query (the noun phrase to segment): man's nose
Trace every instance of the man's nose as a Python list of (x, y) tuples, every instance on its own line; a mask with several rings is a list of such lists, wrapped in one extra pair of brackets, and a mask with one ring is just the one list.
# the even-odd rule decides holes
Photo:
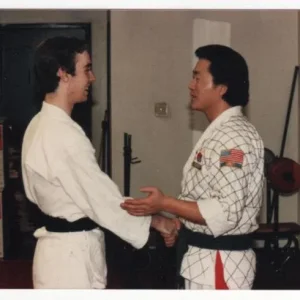
[(89, 78), (90, 82), (94, 82), (96, 79), (96, 78), (93, 72), (91, 70), (90, 73), (90, 77)]
[(189, 82), (188, 87), (188, 89), (191, 90), (194, 88), (194, 80), (193, 79)]

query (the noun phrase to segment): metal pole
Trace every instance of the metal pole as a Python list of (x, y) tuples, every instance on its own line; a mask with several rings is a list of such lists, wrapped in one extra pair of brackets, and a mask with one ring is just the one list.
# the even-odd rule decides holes
[(130, 183), (131, 169), (130, 171), (131, 165), (131, 157), (132, 153), (131, 144), (131, 135), (124, 133), (124, 157), (124, 196), (130, 196)]
[(112, 151), (111, 138), (111, 114), (112, 116), (111, 107), (111, 15), (110, 11), (107, 11), (107, 104), (108, 120), (107, 141), (107, 173), (111, 178), (112, 172), (112, 162), (111, 155)]
[(279, 157), (283, 157), (286, 142), (287, 134), (289, 123), (291, 110), (294, 96), (296, 84), (296, 80), (299, 72), (299, 66), (295, 66), (293, 78), (292, 85), (288, 107), (285, 124), (282, 142), (281, 146), (280, 153)]

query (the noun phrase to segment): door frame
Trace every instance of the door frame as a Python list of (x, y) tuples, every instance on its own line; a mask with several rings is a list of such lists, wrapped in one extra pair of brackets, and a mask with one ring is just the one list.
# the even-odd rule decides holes
[[(58, 29), (56, 30), (65, 29), (79, 29), (83, 30), (85, 35), (85, 39), (87, 42), (88, 48), (92, 56), (91, 35), (91, 23), (14, 23), (12, 24), (0, 24), (0, 54), (1, 58), (0, 67), (0, 102), (2, 103), (4, 95), (2, 91), (3, 79), (4, 74), (3, 73), (4, 57), (2, 52), (3, 50), (3, 40), (2, 35), (6, 34), (10, 32), (18, 31), (24, 29)], [(93, 128), (89, 128), (89, 133), (91, 136), (92, 129)]]

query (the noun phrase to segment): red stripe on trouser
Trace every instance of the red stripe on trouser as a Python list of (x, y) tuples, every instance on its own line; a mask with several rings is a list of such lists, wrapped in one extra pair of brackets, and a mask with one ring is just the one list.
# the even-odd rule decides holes
[(229, 289), (225, 281), (224, 276), (224, 268), (219, 251), (218, 250), (216, 255), (215, 272), (215, 289), (220, 290)]

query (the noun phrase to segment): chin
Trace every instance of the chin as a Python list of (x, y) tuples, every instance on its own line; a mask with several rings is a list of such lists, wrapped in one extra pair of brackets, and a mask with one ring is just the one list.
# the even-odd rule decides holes
[(190, 107), (191, 110), (198, 111), (203, 111), (201, 107), (200, 106), (195, 104), (196, 103), (190, 103), (189, 107)]
[(89, 99), (86, 97), (79, 99), (78, 100), (76, 103), (82, 103), (87, 101)]

